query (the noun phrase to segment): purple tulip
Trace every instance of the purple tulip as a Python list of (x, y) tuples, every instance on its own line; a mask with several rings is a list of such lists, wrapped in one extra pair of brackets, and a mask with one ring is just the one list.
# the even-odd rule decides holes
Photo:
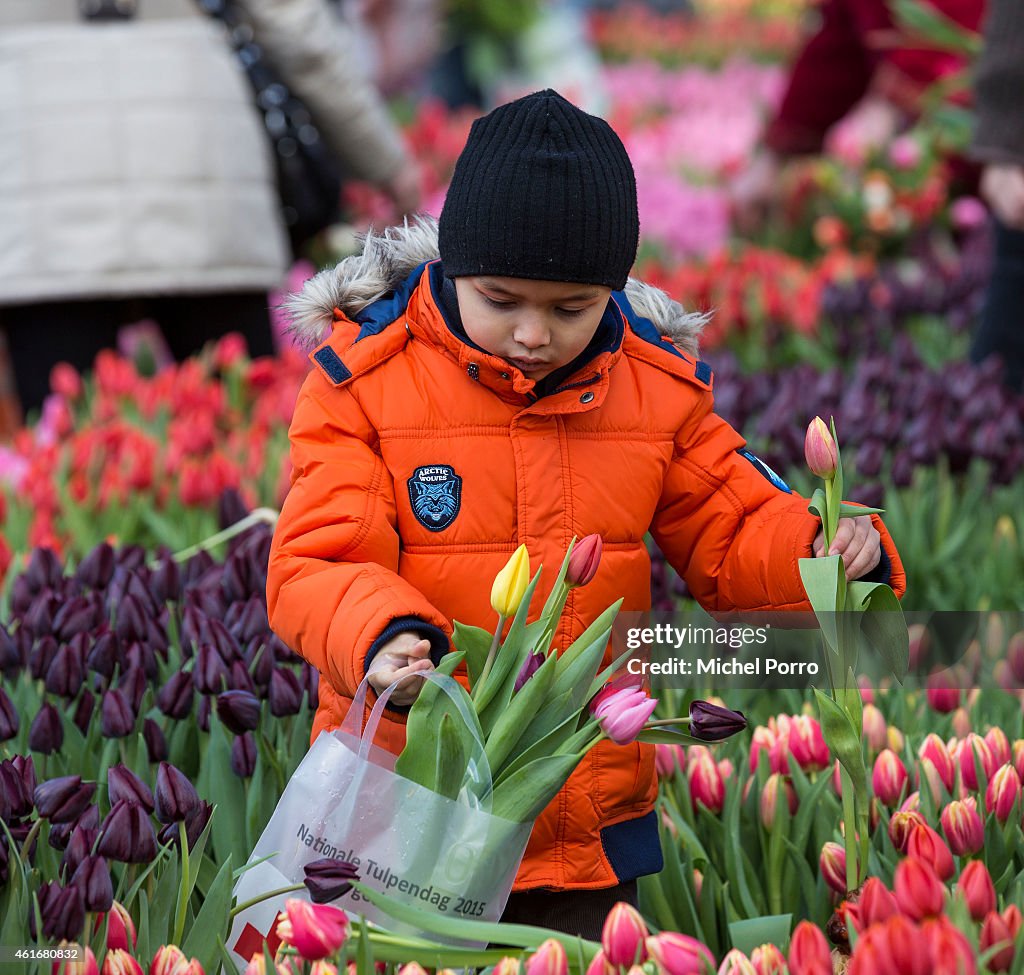
[(196, 721), (198, 726), (204, 733), (208, 733), (210, 729), (210, 716), (212, 709), (212, 698), (208, 696), (202, 696), (196, 714)]
[(227, 624), (230, 631), (240, 642), (245, 643), (254, 638), (265, 634), (269, 628), (266, 606), (262, 598), (257, 595), (253, 595), (243, 604), (236, 618), (231, 624)]
[[(49, 881), (41, 884), (35, 895), (38, 902), (40, 915), (44, 920), (44, 932), (45, 930), (45, 920), (54, 903), (58, 898), (62, 889), (57, 881)], [(35, 910), (30, 902), (29, 909), (29, 929), (32, 939), (37, 939), (38, 935)]]
[(224, 690), (228, 677), (228, 669), (218, 650), (211, 644), (203, 644), (198, 649), (193, 670), (193, 678), (197, 689), (204, 694), (217, 694)]
[(85, 908), (88, 912), (104, 913), (111, 908), (113, 900), (113, 889), (110, 871), (104, 858), (97, 855), (88, 855), (81, 861), (71, 878), (70, 885), (78, 888), (82, 896)]
[(219, 619), (206, 618), (204, 639), (216, 648), (222, 660), (228, 663), (237, 659), (241, 659), (241, 651), (238, 642)]
[(112, 548), (107, 542), (102, 542), (94, 547), (82, 560), (75, 573), (75, 578), (89, 589), (104, 589), (109, 583), (113, 575), (114, 567), (114, 553)]
[(65, 642), (77, 634), (91, 631), (100, 621), (96, 614), (94, 602), (82, 596), (78, 596), (69, 601), (59, 608), (53, 619), (53, 633), (60, 641)]
[(153, 795), (147, 784), (140, 779), (132, 771), (122, 764), (117, 764), (107, 769), (108, 799), (111, 805), (122, 799), (134, 802), (145, 808), (148, 813), (153, 813), (155, 806)]
[(136, 716), (131, 704), (121, 689), (115, 689), (106, 692), (103, 696), (101, 707), (101, 731), (103, 736), (107, 738), (122, 738), (127, 737), (133, 733), (135, 728)]
[(301, 710), (303, 695), (303, 689), (297, 676), (292, 670), (284, 668), (276, 668), (271, 675), (268, 695), (271, 714), (275, 717), (283, 717), (296, 714)]
[(81, 688), (84, 678), (84, 671), (81, 656), (73, 650), (71, 646), (65, 645), (58, 650), (46, 673), (45, 680), (45, 688), (49, 693), (68, 699), (74, 698)]
[(45, 588), (57, 588), (63, 580), (63, 569), (60, 559), (50, 548), (36, 547), (32, 552), (24, 576), (32, 591), (36, 593)]
[[(70, 835), (66, 837), (65, 847), (62, 862), (65, 877), (70, 878), (85, 858), (91, 855), (92, 849), (99, 834), (97, 829), (91, 829), (79, 824), (71, 824)], [(51, 828), (51, 846), (54, 832)]]
[(150, 577), (150, 591), (156, 601), (160, 604), (179, 599), (181, 592), (181, 575), (178, 565), (171, 557), (162, 560), (160, 564)]
[(690, 703), (689, 712), (690, 721), (689, 730), (690, 735), (701, 740), (710, 742), (719, 741), (738, 733), (747, 727), (747, 722), (742, 712), (736, 711), (701, 700), (696, 700)]
[(86, 660), (87, 665), (90, 669), (104, 677), (111, 678), (120, 656), (119, 649), (119, 642), (114, 634), (108, 632), (99, 636), (87, 655)]
[(515, 681), (513, 689), (513, 693), (518, 693), (529, 679), (534, 675), (546, 659), (545, 655), (540, 652), (531, 652), (524, 662)]
[[(31, 797), (37, 785), (34, 762), (31, 756), (15, 755), (9, 761), (10, 766), (14, 769), (21, 778), (25, 788), (27, 797)], [(28, 815), (27, 811), (24, 815)]]
[(306, 864), (304, 868), (304, 883), (314, 904), (324, 904), (336, 900), (349, 892), (352, 888), (352, 881), (360, 879), (355, 866), (346, 860), (330, 858), (323, 858)]
[(49, 634), (38, 639), (32, 649), (29, 656), (29, 670), (33, 679), (40, 680), (44, 678), (58, 651), (59, 646), (56, 640)]
[(27, 630), (37, 637), (52, 635), (53, 627), (53, 620), (60, 605), (60, 601), (51, 590), (45, 590), (35, 597), (28, 611), (23, 618), (23, 624)]
[(133, 594), (127, 594), (121, 600), (117, 607), (115, 631), (118, 636), (123, 642), (128, 643), (145, 639), (147, 633), (145, 608), (139, 599)]
[(152, 718), (146, 718), (143, 723), (143, 737), (146, 745), (149, 763), (156, 763), (167, 760), (169, 753), (168, 745), (163, 732), (159, 725)]
[(4, 626), (0, 624), (0, 672), (8, 676), (12, 676), (23, 667), (24, 661), (16, 642), (10, 635)]
[(191, 714), (194, 701), (194, 691), (192, 674), (187, 671), (176, 671), (158, 693), (156, 699), (157, 706), (164, 715), (176, 720), (182, 720)]
[(67, 887), (60, 890), (48, 904), (46, 913), (42, 916), (44, 937), (57, 941), (75, 941), (81, 936), (85, 922), (85, 906), (82, 892), (77, 887)]
[(142, 673), (144, 682), (157, 679), (159, 671), (155, 650), (147, 643), (137, 642), (128, 643), (127, 649), (124, 654), (126, 671), (137, 670)]
[(227, 691), (218, 695), (216, 699), (216, 708), (218, 716), (222, 722), (228, 729), (236, 734), (242, 734), (256, 729), (258, 725), (260, 716), (260, 702), (254, 695), (245, 691)]
[(0, 820), (8, 822), (28, 816), (33, 809), (32, 791), (27, 788), (24, 780), (11, 760), (0, 762)]
[(229, 680), (229, 690), (235, 690), (246, 691), (251, 694), (256, 694), (256, 686), (251, 676), (244, 663), (240, 660), (235, 660), (231, 665)]
[(29, 746), (31, 750), (43, 754), (52, 754), (60, 750), (63, 744), (64, 734), (61, 716), (51, 704), (44, 703), (30, 726), (29, 735)]
[(230, 761), (232, 770), (239, 778), (248, 778), (253, 775), (256, 765), (256, 749), (254, 737), (250, 731), (244, 734), (236, 736), (231, 746)]
[(20, 724), (18, 712), (10, 698), (4, 689), (0, 686), (0, 742), (10, 740), (18, 734)]
[(73, 718), (73, 722), (83, 735), (87, 734), (95, 707), (95, 697), (89, 690), (83, 690), (76, 706)]
[(274, 671), (274, 657), (272, 649), (257, 637), (248, 647), (246, 653), (246, 662), (250, 669), (255, 683), (259, 687), (265, 689), (269, 688), (270, 680)]
[[(187, 841), (190, 851), (194, 848), (195, 844), (212, 816), (213, 807), (205, 801), (200, 801), (198, 805), (185, 820)], [(181, 838), (178, 823), (169, 823), (161, 828), (158, 836), (159, 842), (163, 845), (169, 844), (178, 845)]]
[(132, 573), (128, 578), (125, 589), (126, 595), (134, 597), (142, 610), (144, 618), (149, 619), (155, 616), (161, 608), (161, 604), (156, 600), (150, 588), (137, 573)]
[(84, 783), (79, 775), (73, 775), (49, 780), (36, 787), (33, 794), (34, 803), (41, 817), (55, 823), (67, 823), (76, 820), (91, 802), (96, 790), (96, 783)]
[(310, 708), (315, 710), (318, 706), (319, 702), (319, 673), (315, 668), (308, 664), (303, 664), (303, 671)]
[(199, 806), (199, 798), (193, 785), (183, 773), (165, 760), (158, 766), (155, 794), (155, 809), (158, 820), (163, 823), (171, 823), (186, 819)]
[(123, 799), (115, 803), (100, 827), (100, 839), (96, 852), (109, 859), (130, 863), (147, 863), (152, 861), (157, 853), (156, 839), (152, 823), (144, 808), (135, 803)]

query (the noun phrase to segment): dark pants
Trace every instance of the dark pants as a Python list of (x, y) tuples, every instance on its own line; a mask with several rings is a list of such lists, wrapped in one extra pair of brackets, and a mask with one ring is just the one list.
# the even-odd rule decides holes
[(993, 270), (987, 289), (980, 323), (973, 339), (971, 350), (971, 360), (977, 363), (996, 353), (1004, 363), (1004, 382), (1017, 391), (1024, 389), (1024, 231), (1012, 230), (993, 220), (995, 228), (995, 249)]
[(604, 920), (616, 902), (624, 901), (635, 907), (638, 903), (637, 882), (632, 880), (610, 888), (595, 890), (554, 891), (541, 889), (512, 894), (500, 921), (507, 923), (540, 926), (593, 941), (600, 941)]
[(49, 391), (49, 373), (55, 364), (64, 360), (80, 371), (90, 369), (99, 350), (115, 346), (118, 330), (124, 325), (150, 318), (158, 322), (174, 357), (179, 361), (199, 351), (205, 343), (231, 331), (244, 335), (251, 357), (273, 354), (274, 349), (267, 295), (263, 291), (140, 298), (36, 303), (0, 308), (0, 322), (3, 326), (18, 395), (24, 412), (39, 408)]

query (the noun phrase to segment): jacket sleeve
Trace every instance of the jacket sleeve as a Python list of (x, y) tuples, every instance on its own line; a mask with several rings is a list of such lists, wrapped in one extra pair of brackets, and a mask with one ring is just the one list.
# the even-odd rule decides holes
[(394, 175), (408, 161), (401, 137), (377, 89), (366, 75), (356, 48), (356, 38), (340, 17), (333, 15), (326, 0), (238, 0), (250, 19), (256, 39), (285, 83), (305, 105), (330, 148), (354, 177), (378, 183)]
[(289, 433), (291, 442), (292, 482), (274, 534), (268, 572), (267, 599), (271, 628), (291, 647), (319, 671), (340, 692), (351, 696), (364, 676), (366, 661), (379, 637), (395, 622), (400, 629), (413, 616), (430, 625), (423, 636), (451, 634), (450, 623), (422, 594), (398, 575), (399, 539), (396, 529), (396, 506), (392, 480), (377, 449), (376, 433), (349, 390), (333, 388), (315, 368), (301, 389)]
[[(711, 411), (713, 399), (709, 392), (676, 438), (674, 454), (652, 530), (655, 540), (702, 606), (712, 612), (788, 610), (811, 610), (799, 576), (798, 559), (812, 556), (812, 544), (821, 524), (808, 510), (806, 499), (775, 486), (759, 469), (738, 451), (746, 444), (736, 431)], [(905, 579), (897, 551), (881, 520), (872, 516), (890, 564), (890, 584), (899, 596), (905, 590)]]

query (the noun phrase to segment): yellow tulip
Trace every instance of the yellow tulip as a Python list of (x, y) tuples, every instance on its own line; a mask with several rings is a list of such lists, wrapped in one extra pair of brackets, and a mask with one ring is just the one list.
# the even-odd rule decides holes
[(511, 617), (516, 613), (530, 580), (529, 556), (525, 545), (520, 545), (496, 577), (492, 586), (490, 601), (494, 611), (504, 618)]

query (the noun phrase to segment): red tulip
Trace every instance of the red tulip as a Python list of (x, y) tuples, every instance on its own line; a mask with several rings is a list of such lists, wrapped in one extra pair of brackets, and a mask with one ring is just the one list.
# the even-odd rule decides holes
[(1004, 731), (998, 727), (994, 727), (983, 737), (989, 748), (997, 767), (1012, 762), (1011, 746)]
[(667, 931), (654, 936), (648, 937), (645, 942), (648, 954), (655, 962), (661, 975), (705, 975), (709, 968), (714, 968), (715, 960), (709, 949), (695, 938), (679, 933)]
[(972, 732), (958, 745), (956, 755), (960, 767), (963, 784), (968, 790), (975, 790), (979, 789), (978, 768), (978, 760), (987, 777), (991, 777), (996, 770), (991, 752), (983, 738)]
[(846, 855), (844, 847), (834, 842), (825, 842), (820, 855), (819, 862), (821, 873), (829, 887), (839, 895), (845, 894), (847, 890), (846, 879)]
[(957, 884), (956, 892), (966, 903), (972, 917), (976, 921), (981, 921), (988, 913), (996, 910), (996, 894), (990, 874), (984, 863), (980, 861), (972, 861), (963, 869)]
[(565, 581), (572, 588), (583, 586), (589, 583), (596, 575), (602, 555), (603, 542), (600, 534), (590, 534), (581, 539), (573, 548), (569, 559)]
[(788, 956), (790, 975), (832, 975), (833, 969), (830, 949), (823, 933), (817, 926), (808, 921), (801, 921), (795, 929), (790, 942)]
[(1015, 953), (1014, 944), (1015, 938), (1003, 916), (993, 911), (986, 916), (982, 926), (979, 943), (982, 952), (986, 952), (992, 948), (1001, 945), (1005, 945), (994, 954), (987, 964), (990, 971), (997, 973), (1008, 971), (1013, 963)]
[(791, 720), (789, 727), (789, 749), (803, 771), (818, 771), (828, 767), (832, 759), (827, 746), (824, 741), (820, 725), (813, 717), (801, 715)]
[(525, 975), (568, 975), (568, 963), (565, 949), (561, 943), (553, 938), (549, 938), (541, 944), (533, 954), (527, 959)]
[(881, 923), (899, 913), (899, 907), (894, 896), (878, 878), (872, 877), (866, 881), (857, 902), (859, 929), (865, 929), (874, 924)]
[(918, 754), (921, 760), (930, 762), (938, 774), (947, 792), (952, 793), (955, 775), (955, 769), (953, 760), (941, 738), (931, 732), (925, 739), (920, 748)]
[(635, 908), (623, 901), (615, 904), (607, 916), (602, 929), (601, 942), (606, 959), (614, 966), (629, 966), (643, 961), (647, 958), (644, 942), (649, 933), (641, 916)]
[(887, 926), (875, 926), (868, 930), (859, 938), (853, 951), (847, 971), (847, 975), (904, 975), (903, 971), (896, 968), (892, 955), (892, 950)]
[(829, 428), (820, 417), (816, 416), (809, 425), (806, 432), (804, 446), (805, 459), (808, 467), (815, 476), (826, 479), (834, 477), (838, 462), (838, 448)]
[(1009, 764), (1005, 764), (996, 771), (989, 782), (985, 797), (986, 811), (995, 813), (996, 817), (1000, 823), (1005, 823), (1010, 817), (1013, 811), (1017, 806), (1021, 797), (1021, 782), (1013, 766)]
[(926, 825), (924, 818), (917, 812), (908, 812), (900, 811), (895, 813), (890, 817), (888, 829), (890, 840), (897, 851), (901, 853), (906, 852), (906, 846), (912, 831), (919, 825)]
[[(614, 967), (609, 963), (602, 950), (598, 950), (587, 969), (584, 975), (618, 975), (619, 969)], [(520, 975), (518, 959), (503, 958), (495, 968), (493, 975)], [(510, 966), (507, 971), (498, 971), (504, 962), (514, 962), (516, 966), (513, 970)]]
[(284, 914), (278, 916), (277, 933), (281, 940), (295, 947), (301, 956), (308, 960), (316, 960), (327, 957), (337, 951), (347, 938), (348, 918), (344, 911), (329, 905), (316, 905), (303, 900), (291, 898), (286, 901)]
[(976, 801), (972, 796), (965, 799), (951, 802), (942, 810), (940, 817), (941, 825), (952, 852), (958, 856), (969, 856), (980, 851), (984, 844), (984, 823), (977, 810)]
[(139, 963), (127, 951), (120, 949), (113, 949), (106, 954), (100, 975), (145, 975), (144, 971)]
[[(51, 975), (100, 975), (99, 968), (96, 958), (91, 949), (86, 945), (83, 957), (76, 960), (66, 961), (53, 961)], [(67, 943), (62, 942), (61, 947), (68, 947)]]
[(884, 805), (892, 807), (898, 803), (908, 780), (908, 776), (905, 766), (898, 756), (889, 749), (885, 749), (879, 755), (875, 762), (872, 777), (872, 786), (875, 794)]
[(741, 950), (733, 948), (727, 953), (718, 969), (718, 975), (758, 975), (751, 961)]
[(750, 958), (751, 964), (757, 975), (788, 975), (786, 961), (779, 949), (773, 944), (767, 943), (755, 948)]
[(918, 825), (911, 832), (907, 842), (906, 852), (908, 856), (915, 857), (929, 864), (941, 881), (946, 881), (956, 872), (951, 852), (937, 832), (927, 825)]
[(926, 681), (926, 698), (929, 705), (933, 710), (943, 714), (955, 711), (959, 705), (961, 697), (961, 692), (950, 672), (942, 670), (929, 676)]
[[(108, 924), (106, 946), (108, 950), (119, 949), (128, 951), (134, 949), (137, 939), (136, 929), (133, 920), (125, 907), (115, 900), (106, 916)], [(96, 922), (97, 931), (104, 920), (104, 914), (98, 914)]]
[(1001, 916), (1007, 925), (1012, 937), (1016, 938), (1019, 931), (1024, 924), (1021, 911), (1016, 905), (1010, 905), (1003, 911)]
[(976, 955), (965, 935), (945, 917), (937, 917), (925, 921), (922, 925), (922, 931), (932, 959), (932, 966), (931, 970), (934, 975), (977, 975)]
[(896, 900), (902, 912), (914, 921), (942, 913), (945, 899), (945, 887), (928, 862), (909, 856), (898, 864), (896, 869), (894, 891)]

